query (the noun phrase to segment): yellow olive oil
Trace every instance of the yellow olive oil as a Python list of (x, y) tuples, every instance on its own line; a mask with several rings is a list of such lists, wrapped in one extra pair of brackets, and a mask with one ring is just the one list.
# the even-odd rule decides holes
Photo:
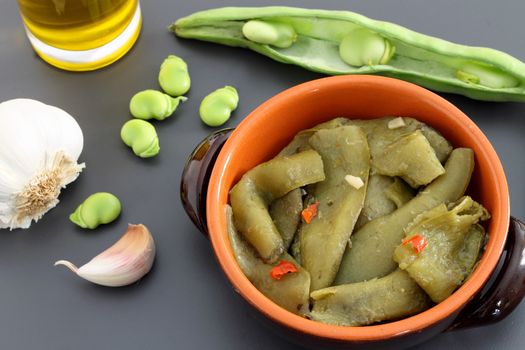
[(53, 65), (63, 69), (78, 71), (96, 69), (114, 62), (126, 53), (133, 45), (139, 35), (142, 22), (141, 18), (139, 0), (18, 0), (21, 16), (27, 31), (28, 37), (34, 49), (41, 58)]
[(41, 41), (54, 47), (69, 50), (86, 50), (101, 46), (116, 38), (129, 24), (137, 8), (138, 0), (18, 0), (23, 21), (30, 32)]

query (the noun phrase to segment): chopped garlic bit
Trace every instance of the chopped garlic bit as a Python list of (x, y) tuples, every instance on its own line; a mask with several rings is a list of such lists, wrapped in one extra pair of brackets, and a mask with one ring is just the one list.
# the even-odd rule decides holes
[(354, 176), (350, 175), (346, 175), (345, 178), (345, 179), (350, 185), (356, 189), (359, 189), (364, 186), (364, 184), (363, 180), (359, 177)]
[(394, 129), (406, 126), (406, 125), (403, 118), (402, 117), (398, 117), (393, 119), (388, 122), (388, 128), (390, 129)]

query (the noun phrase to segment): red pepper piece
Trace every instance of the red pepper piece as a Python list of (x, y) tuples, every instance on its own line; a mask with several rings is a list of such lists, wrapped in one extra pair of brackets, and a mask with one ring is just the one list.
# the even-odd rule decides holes
[(297, 267), (292, 263), (284, 260), (281, 260), (278, 264), (271, 269), (270, 274), (271, 278), (276, 280), (280, 280), (285, 274), (298, 272), (299, 271)]
[(413, 247), (417, 254), (418, 254), (423, 251), (428, 244), (428, 243), (424, 237), (418, 234), (408, 238), (405, 238), (402, 243), (404, 245), (411, 243)]
[(318, 211), (319, 201), (315, 201), (315, 202), (311, 204), (304, 209), (301, 213), (303, 219), (307, 224), (311, 223), (312, 219), (317, 215)]

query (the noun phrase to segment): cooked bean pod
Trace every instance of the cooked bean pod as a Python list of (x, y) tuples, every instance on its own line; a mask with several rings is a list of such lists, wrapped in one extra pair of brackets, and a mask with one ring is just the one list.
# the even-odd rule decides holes
[[(322, 129), (315, 133), (309, 140), (311, 147), (319, 153), (323, 160), (326, 176), (325, 180), (316, 184), (311, 194), (319, 203), (317, 216), (309, 223), (303, 223), (299, 231), (301, 264), (310, 272), (312, 281), (312, 290), (323, 288), (331, 285), (337, 272), (343, 253), (363, 205), (370, 167), (370, 156), (366, 136), (359, 127), (352, 126), (344, 126), (334, 129)], [(359, 177), (365, 185), (358, 189), (350, 185), (344, 178), (348, 175)]]
[(373, 20), (353, 12), (305, 9), (288, 7), (268, 7), (252, 8), (230, 7), (201, 11), (180, 19), (168, 28), (181, 37), (214, 42), (232, 46), (246, 47), (280, 62), (297, 65), (313, 71), (334, 75), (341, 74), (379, 74), (407, 80), (438, 91), (462, 94), (475, 99), (495, 101), (525, 101), (525, 63), (503, 52), (492, 49), (461, 45), (419, 33), (391, 23)]
[(414, 196), (414, 194), (412, 190), (405, 182), (398, 178), (394, 178), (394, 182), (387, 188), (385, 189), (384, 193), (385, 197), (394, 202), (397, 208), (402, 207), (406, 203), (410, 201)]
[(279, 280), (275, 280), (270, 277), (270, 272), (273, 266), (265, 263), (257, 257), (257, 254), (249, 244), (239, 235), (233, 222), (232, 211), (231, 206), (226, 206), (227, 229), (234, 255), (241, 269), (248, 279), (253, 283), (255, 287), (270, 299), (282, 307), (294, 313), (302, 315), (306, 314), (309, 310), (310, 274), (302, 268), (292, 257), (285, 253), (280, 258), (293, 263), (298, 267), (298, 272), (290, 274)]
[(388, 127), (389, 123), (395, 118), (392, 117), (381, 118), (368, 120), (351, 119), (339, 118), (343, 119), (342, 123), (359, 126), (364, 130), (367, 135), (372, 161), (372, 166), (375, 170), (375, 159), (381, 156), (386, 148), (393, 143), (397, 141), (402, 137), (412, 132), (419, 131), (425, 136), (432, 147), (439, 161), (443, 163), (448, 157), (452, 149), (450, 143), (440, 134), (425, 124), (413, 118), (403, 117), (405, 126), (392, 129)]
[[(480, 236), (479, 226), (473, 226), (481, 220), (489, 219), (488, 211), (468, 196), (462, 199), (449, 210), (444, 203), (418, 216), (406, 229), (406, 236), (402, 243), (395, 249), (393, 257), (401, 269), (405, 270), (431, 298), (434, 302), (438, 303), (447, 298), (459, 286), (470, 273), (480, 251), (480, 238), (485, 236), (483, 231)], [(424, 243), (418, 247), (410, 243), (414, 236)], [(472, 226), (476, 228), (471, 231)]]
[[(276, 199), (270, 206), (270, 214), (275, 224), (283, 239), (285, 249), (289, 248), (293, 241), (296, 233), (299, 227), (300, 219), (300, 213), (303, 208), (303, 201), (300, 187), (291, 191), (284, 196)], [(311, 147), (304, 147), (307, 143), (308, 138), (312, 135), (306, 135), (303, 140), (298, 140), (295, 138), (284, 148), (279, 152), (278, 156), (289, 156), (307, 149)], [(298, 246), (296, 243), (296, 253), (298, 253)], [(298, 260), (298, 255), (292, 254)]]
[(311, 293), (313, 301), (313, 307), (310, 317), (314, 320), (325, 323), (343, 326), (361, 326), (383, 321), (400, 319), (423, 311), (432, 305), (425, 293), (405, 271), (398, 269), (387, 276), (369, 281), (342, 285), (322, 289)]
[(411, 187), (416, 188), (422, 185), (426, 185), (445, 172), (432, 147), (424, 135), (418, 129), (394, 142), (386, 147), (383, 152), (374, 158), (374, 165), (379, 173), (388, 176), (399, 176), (405, 180)]
[(404, 228), (418, 215), (442, 203), (449, 203), (458, 200), (464, 193), (469, 183), (474, 166), (474, 158), (472, 149), (458, 148), (453, 151), (445, 165), (445, 174), (438, 178), (425, 188), (415, 197), (403, 206), (390, 214), (373, 220), (352, 235), (352, 248), (347, 249), (341, 263), (335, 284), (343, 284), (363, 281), (384, 276), (393, 271), (397, 266), (392, 257), (394, 250), (404, 236)]
[(300, 224), (300, 214), (303, 209), (303, 204), (302, 200), (301, 189), (296, 189), (289, 192), (284, 196), (274, 201), (270, 206), (270, 215), (274, 222), (277, 229), (280, 233), (283, 240), (284, 248), (286, 251), (288, 249)]
[(355, 227), (355, 231), (360, 228), (373, 219), (389, 214), (414, 197), (408, 185), (398, 178), (394, 178), (382, 175), (374, 174), (375, 175), (370, 175), (368, 183), (364, 205)]
[[(465, 241), (461, 250), (457, 253), (456, 257), (459, 265), (464, 272), (467, 277), (474, 269), (475, 265), (478, 261), (485, 243), (485, 240), (487, 236), (484, 228), (479, 224), (474, 224), (470, 229), (465, 238)], [(485, 218), (481, 218), (482, 220), (487, 219)]]
[(284, 251), (284, 245), (283, 240), (270, 215), (268, 209), (269, 204), (294, 189), (313, 183), (324, 180), (323, 161), (317, 152), (310, 150), (286, 157), (277, 157), (265, 163), (260, 164), (246, 173), (230, 192), (230, 201), (234, 214), (236, 227), (255, 248), (263, 260), (270, 263), (274, 262)]
[(427, 125), (413, 118), (403, 117), (405, 126), (398, 128), (392, 129), (387, 126), (394, 118), (392, 117), (386, 117), (374, 119), (349, 119), (340, 117), (317, 125), (310, 129), (304, 130), (298, 133), (290, 143), (283, 149), (282, 154), (292, 154), (298, 151), (309, 149), (308, 139), (317, 131), (323, 129), (331, 129), (346, 125), (353, 125), (358, 126), (366, 133), (371, 157), (373, 174), (376, 172), (375, 168), (374, 160), (382, 155), (386, 147), (408, 134), (419, 130), (425, 136), (432, 147), (439, 161), (444, 163), (452, 150), (452, 146), (443, 136)]

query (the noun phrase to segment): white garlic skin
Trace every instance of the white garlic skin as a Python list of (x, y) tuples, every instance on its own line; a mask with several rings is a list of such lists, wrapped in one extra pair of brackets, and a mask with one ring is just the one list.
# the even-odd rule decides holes
[(127, 230), (121, 238), (112, 246), (79, 268), (70, 262), (63, 260), (56, 261), (55, 266), (64, 265), (80, 277), (93, 283), (110, 287), (116, 287), (128, 285), (137, 281), (149, 272), (153, 264), (156, 252), (154, 240), (148, 229), (142, 224), (135, 225), (129, 224)]
[[(84, 165), (77, 162), (83, 148), (83, 136), (81, 128), (73, 117), (61, 109), (30, 99), (14, 99), (0, 103), (0, 228), (28, 228), (32, 221), (37, 221), (49, 210), (57, 204), (60, 190), (77, 178)], [(53, 188), (49, 188), (49, 183), (53, 184)], [(43, 187), (46, 193), (40, 193)], [(45, 180), (47, 184), (41, 184)]]

